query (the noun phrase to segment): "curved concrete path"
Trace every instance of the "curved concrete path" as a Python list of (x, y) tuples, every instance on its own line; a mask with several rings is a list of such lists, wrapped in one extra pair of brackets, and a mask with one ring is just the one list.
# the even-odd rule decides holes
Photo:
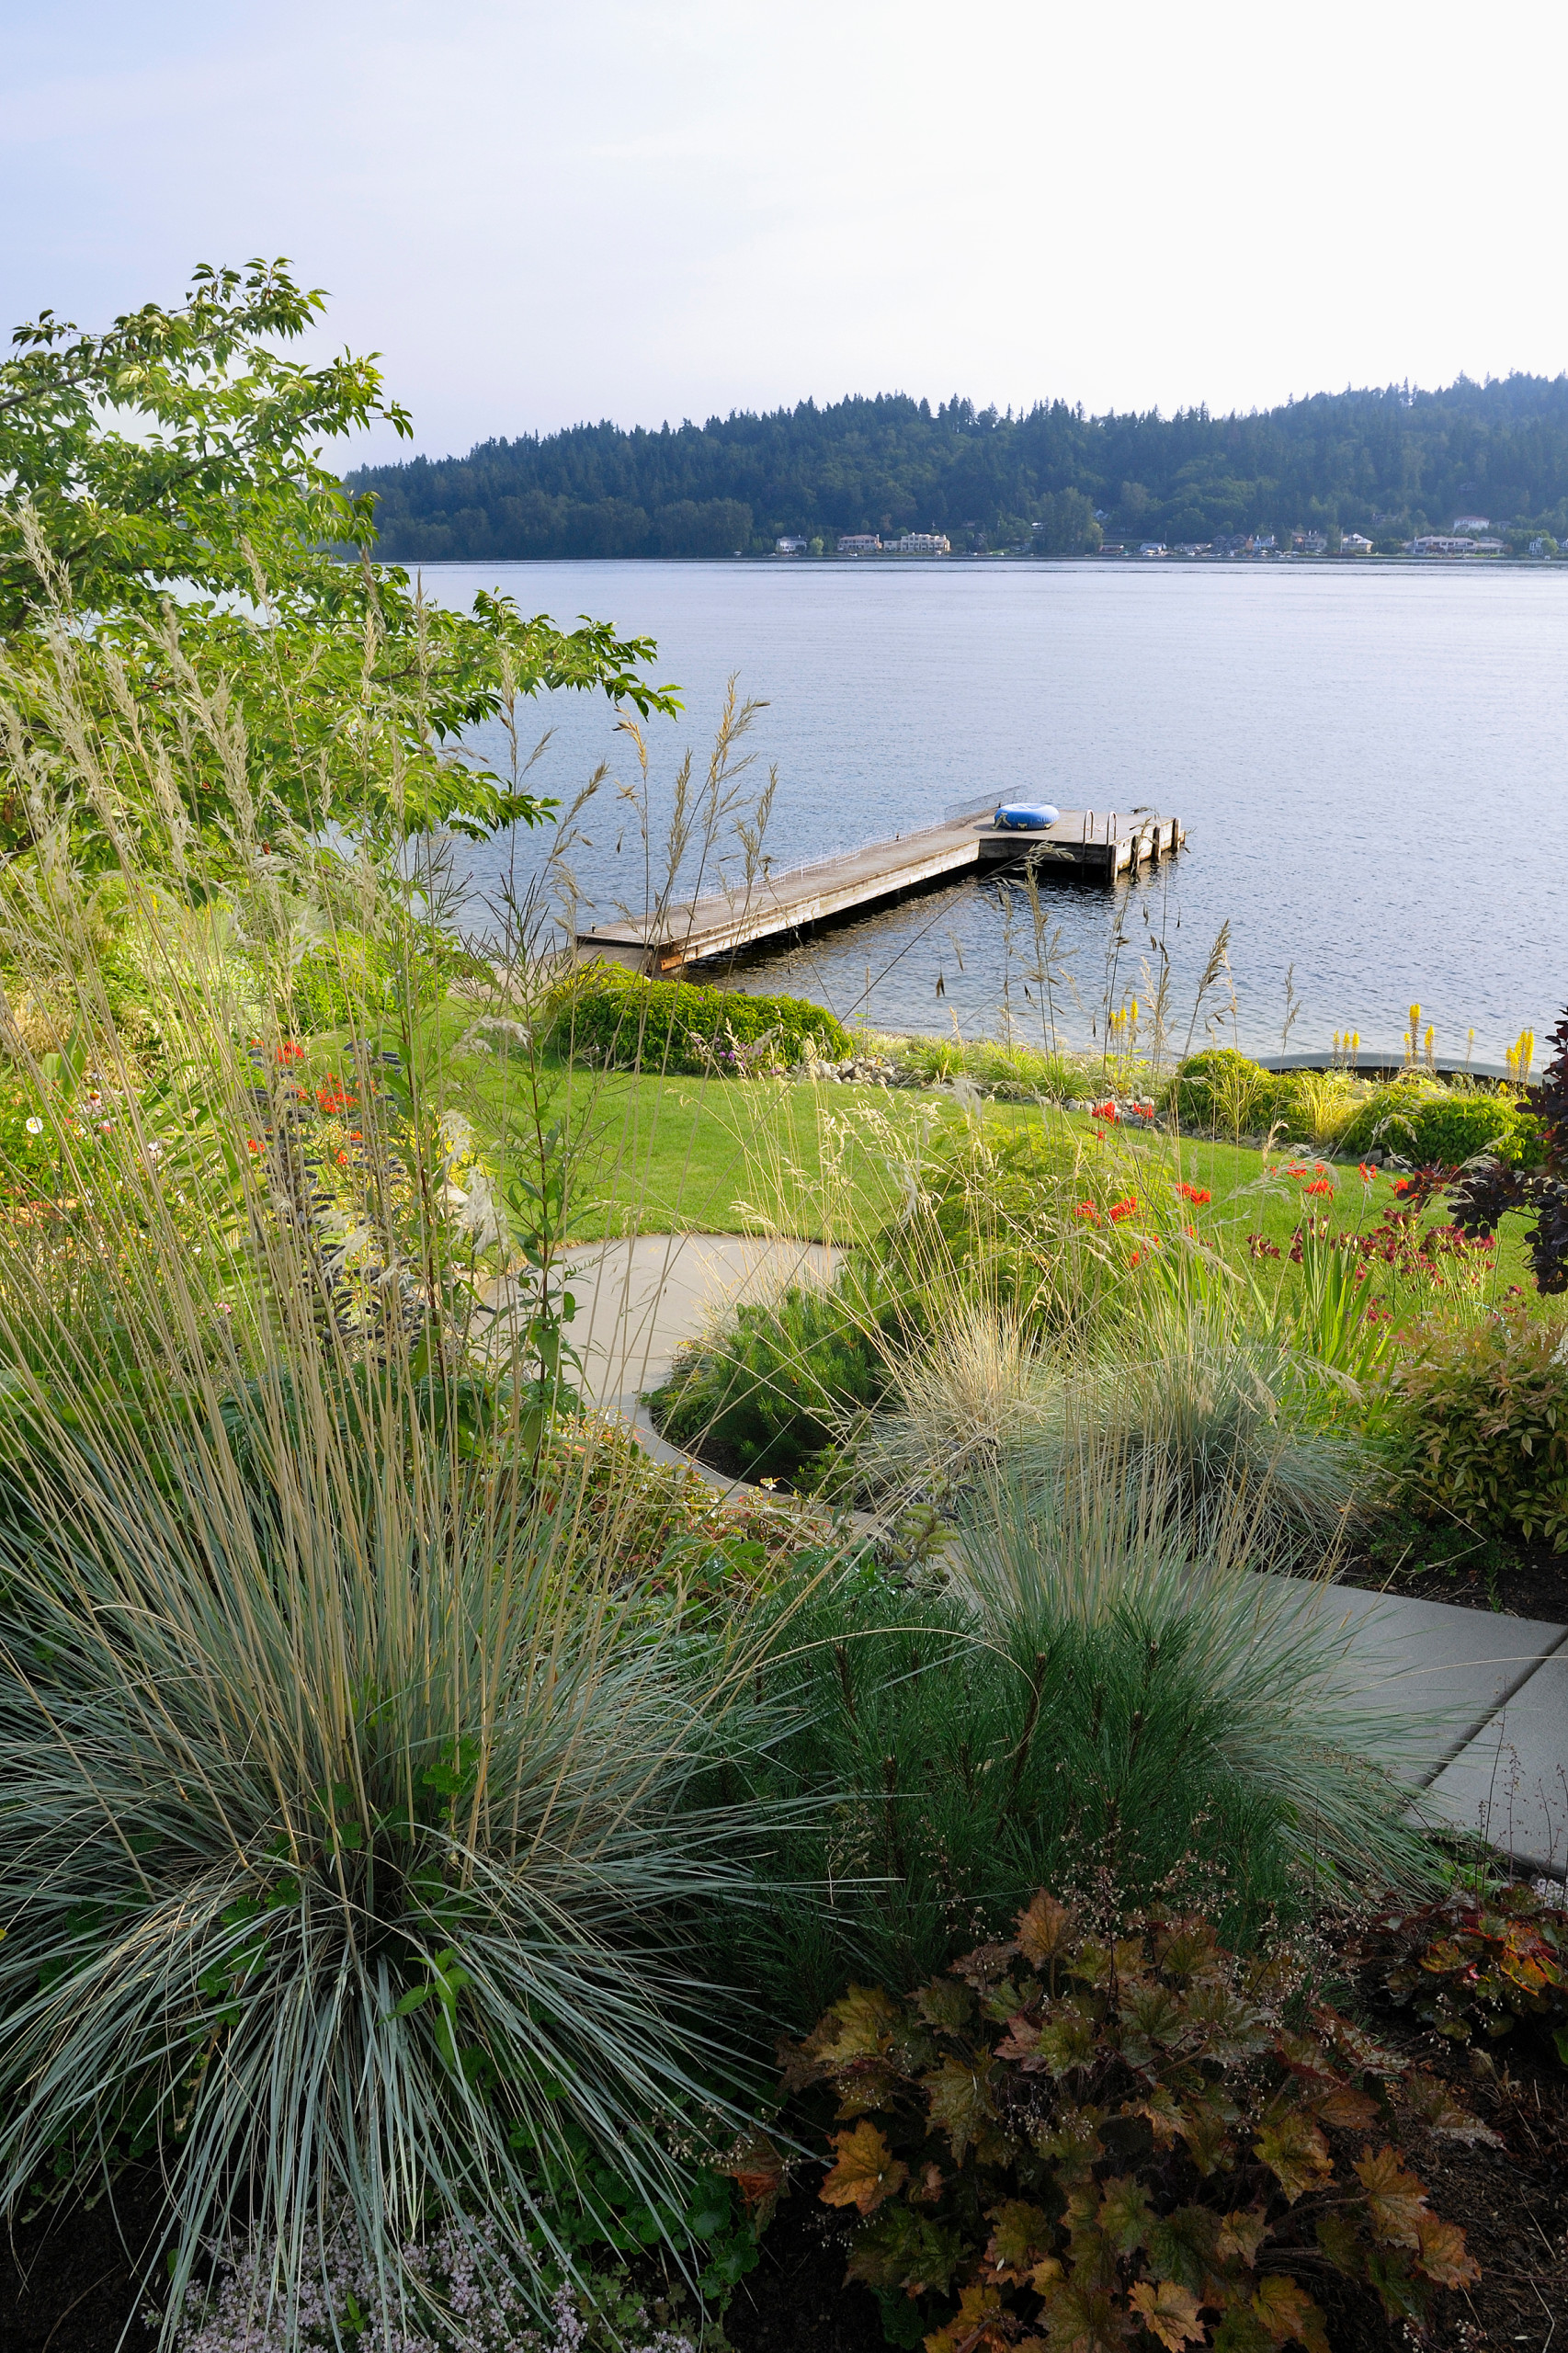
[[(1526, 1869), (1568, 1878), (1568, 1627), (1347, 1587), (1315, 1587), (1348, 1633), (1350, 1656), (1365, 1670), (1364, 1690), (1382, 1708), (1412, 1717), (1409, 1771), (1425, 1813), (1482, 1836)], [(774, 1238), (692, 1235), (647, 1235), (585, 1246), (570, 1259), (577, 1313), (569, 1335), (586, 1363), (588, 1391), (597, 1404), (624, 1415), (655, 1460), (687, 1464), (721, 1493), (746, 1490), (746, 1482), (725, 1480), (658, 1437), (640, 1400), (668, 1373), (676, 1349), (741, 1299), (768, 1297), (794, 1281), (827, 1281), (841, 1254), (822, 1245)]]
[(767, 1299), (797, 1282), (827, 1283), (842, 1254), (822, 1244), (768, 1237), (654, 1234), (590, 1245), (570, 1254), (568, 1282), (578, 1307), (568, 1335), (585, 1361), (587, 1391), (597, 1404), (613, 1406), (636, 1398), (666, 1377), (677, 1348), (741, 1301)]

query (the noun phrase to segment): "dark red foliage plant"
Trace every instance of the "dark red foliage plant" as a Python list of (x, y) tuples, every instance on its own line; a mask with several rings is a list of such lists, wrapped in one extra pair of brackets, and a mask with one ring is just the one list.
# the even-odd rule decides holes
[(1290, 1958), (1236, 1959), (1199, 1918), (1154, 1915), (1134, 1933), (1108, 1939), (1043, 1892), (1019, 1918), (1016, 1940), (981, 1948), (905, 2000), (854, 1987), (785, 2058), (789, 2090), (827, 2086), (836, 2100), (834, 2159), (819, 2195), (857, 2216), (847, 2276), (878, 2292), (890, 2336), (930, 2353), (1105, 2353), (1214, 2346), (1220, 2353), (1329, 2352), (1324, 2314), (1312, 2286), (1335, 2272), (1372, 2289), (1392, 2322), (1420, 2318), (1437, 2288), (1461, 2288), (1479, 2277), (1460, 2228), (1436, 2214), (1401, 2145), (1406, 2121), (1469, 2141), (1494, 2139), (1427, 2071), (1408, 2069), (1343, 2016), (1306, 1999)]
[(1460, 1890), (1415, 1912), (1389, 1914), (1373, 1925), (1372, 1944), (1389, 1964), (1384, 1982), (1392, 1999), (1452, 2041), (1497, 2040), (1520, 2029), (1520, 2040), (1543, 2040), (1568, 2068), (1568, 1911), (1528, 1886), (1514, 1884), (1472, 1893)]

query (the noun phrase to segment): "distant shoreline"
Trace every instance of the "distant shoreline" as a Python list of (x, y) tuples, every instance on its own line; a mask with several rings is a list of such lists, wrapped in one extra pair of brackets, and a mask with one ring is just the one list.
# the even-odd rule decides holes
[(781, 571), (891, 569), (930, 572), (979, 566), (1032, 571), (1063, 569), (1088, 571), (1170, 567), (1255, 570), (1312, 569), (1352, 574), (1394, 568), (1455, 573), (1497, 570), (1509, 574), (1568, 572), (1568, 551), (1554, 559), (1489, 555), (1459, 557), (1396, 554), (1184, 555), (1172, 551), (1159, 557), (1094, 554), (1041, 556), (1001, 551), (936, 556), (902, 555), (896, 552), (783, 557), (774, 553), (736, 552), (726, 556), (656, 554), (568, 555), (405, 556), (377, 549), (370, 561), (411, 570), (483, 569), (500, 564), (552, 567), (631, 563), (661, 567), (731, 566), (742, 564)]

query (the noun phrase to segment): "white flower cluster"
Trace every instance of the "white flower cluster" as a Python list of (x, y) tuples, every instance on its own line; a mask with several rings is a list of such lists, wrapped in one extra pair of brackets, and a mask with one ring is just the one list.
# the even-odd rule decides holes
[[(322, 2353), (349, 2342), (358, 2353), (583, 2353), (591, 2329), (570, 2286), (560, 2287), (551, 2300), (551, 2323), (543, 2327), (494, 2226), (460, 2216), (403, 2252), (403, 2279), (381, 2281), (348, 2216), (339, 2212), (323, 2235), (308, 2234), (300, 2293), (291, 2306), (278, 2281), (276, 2245), (258, 2237), (219, 2250), (212, 2287), (188, 2290), (175, 2341), (176, 2353)], [(639, 2341), (624, 2338), (625, 2353), (695, 2353), (689, 2338), (661, 2329)]]

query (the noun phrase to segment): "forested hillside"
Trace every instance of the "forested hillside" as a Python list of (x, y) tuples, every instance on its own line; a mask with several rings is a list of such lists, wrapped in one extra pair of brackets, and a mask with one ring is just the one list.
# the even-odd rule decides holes
[(707, 555), (770, 548), (778, 534), (832, 542), (841, 531), (944, 530), (957, 548), (1029, 546), (1054, 554), (1096, 545), (1101, 533), (1205, 542), (1235, 533), (1337, 527), (1392, 545), (1416, 529), (1447, 529), (1460, 512), (1568, 537), (1568, 380), (1514, 376), (1480, 384), (1463, 379), (1434, 393), (1396, 387), (1318, 395), (1266, 412), (1217, 417), (1206, 412), (1093, 416), (1058, 401), (1013, 416), (957, 398), (935, 407), (895, 393), (630, 432), (607, 423), (478, 445), (467, 457), (364, 469), (349, 487), (375, 493), (383, 554), (397, 560), (616, 555)]

